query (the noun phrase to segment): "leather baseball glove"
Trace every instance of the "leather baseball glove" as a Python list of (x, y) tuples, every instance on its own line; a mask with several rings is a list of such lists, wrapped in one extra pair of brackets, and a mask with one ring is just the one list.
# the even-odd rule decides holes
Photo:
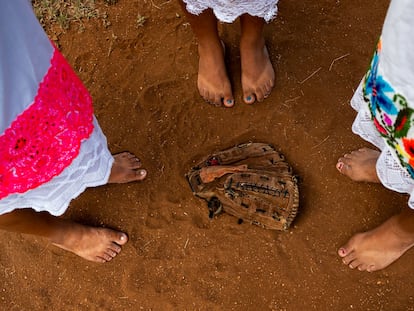
[(208, 202), (209, 216), (211, 218), (223, 211), (237, 217), (242, 221), (250, 222), (268, 229), (285, 230), (290, 226), (297, 213), (299, 202), (299, 194), (296, 177), (292, 173), (291, 168), (282, 155), (275, 150), (271, 145), (264, 143), (246, 143), (210, 155), (201, 161), (186, 174), (187, 179), (194, 194)]

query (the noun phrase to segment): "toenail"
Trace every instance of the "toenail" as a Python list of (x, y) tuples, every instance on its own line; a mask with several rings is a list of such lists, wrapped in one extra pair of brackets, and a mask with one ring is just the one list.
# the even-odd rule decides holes
[(227, 102), (228, 105), (232, 105), (233, 104), (233, 100), (228, 99)]
[(252, 97), (251, 96), (247, 96), (246, 99), (247, 101), (251, 101), (252, 99)]
[(341, 171), (344, 165), (342, 162), (337, 163), (337, 166), (336, 166), (339, 171)]

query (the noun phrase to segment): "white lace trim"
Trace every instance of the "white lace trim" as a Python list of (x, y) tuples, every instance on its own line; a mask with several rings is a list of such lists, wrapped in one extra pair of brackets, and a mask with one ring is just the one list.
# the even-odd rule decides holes
[(34, 189), (28, 191), (22, 194), (12, 194), (0, 200), (0, 215), (20, 208), (32, 208), (37, 211), (46, 211), (53, 215), (58, 216), (62, 215), (68, 207), (71, 200), (77, 197), (88, 187), (93, 187), (106, 184), (110, 174), (113, 161), (113, 158), (108, 149), (106, 138), (102, 132), (96, 119), (94, 117), (94, 129), (90, 137), (86, 140), (82, 142), (79, 155), (75, 159), (61, 174), (55, 177), (50, 181)]
[(362, 86), (362, 82), (361, 82), (351, 101), (351, 105), (358, 113), (351, 130), (365, 140), (371, 143), (381, 150), (381, 153), (376, 165), (377, 174), (382, 184), (389, 189), (401, 193), (405, 193), (410, 195), (408, 202), (409, 207), (414, 209), (414, 181), (405, 169), (401, 165), (398, 159), (395, 158), (394, 154), (384, 140), (379, 134), (372, 120), (368, 107), (363, 98)]
[(263, 18), (266, 22), (270, 22), (277, 15), (277, 4), (278, 0), (264, 0), (256, 1), (234, 0), (182, 0), (185, 2), (187, 11), (194, 15), (198, 15), (208, 8), (212, 9), (217, 19), (223, 22), (230, 23), (234, 22), (239, 16), (246, 13), (250, 15)]

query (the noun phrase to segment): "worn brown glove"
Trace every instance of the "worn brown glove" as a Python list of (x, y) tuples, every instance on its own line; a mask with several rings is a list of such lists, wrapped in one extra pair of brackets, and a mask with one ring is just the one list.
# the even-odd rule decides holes
[(296, 176), (292, 175), (291, 167), (285, 160), (271, 145), (263, 143), (246, 143), (210, 155), (193, 167), (186, 176), (195, 195), (206, 200), (210, 213), (208, 217), (212, 218), (223, 210), (228, 213), (237, 217), (242, 221), (250, 222), (268, 229), (287, 230), (297, 213), (299, 201), (299, 195)]

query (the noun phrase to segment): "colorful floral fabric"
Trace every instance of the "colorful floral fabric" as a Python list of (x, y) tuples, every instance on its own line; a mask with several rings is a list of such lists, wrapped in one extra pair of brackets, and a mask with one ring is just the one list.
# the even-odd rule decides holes
[(61, 173), (73, 160), (78, 154), (82, 140), (89, 137), (93, 129), (93, 111), (91, 98), (87, 90), (59, 51), (55, 49), (48, 72), (39, 86), (37, 95), (31, 105), (19, 115), (0, 137), (0, 199), (14, 193), (23, 193), (40, 185), (50, 180), (55, 176)]
[(393, 88), (378, 71), (378, 66), (381, 53), (381, 40), (380, 40), (372, 60), (370, 69), (365, 76), (364, 87), (363, 91), (365, 100), (368, 104), (376, 128), (380, 134), (395, 153), (402, 165), (408, 172), (414, 179), (414, 130), (411, 125), (414, 121), (413, 116), (414, 109), (410, 108), (405, 97), (394, 90)]

